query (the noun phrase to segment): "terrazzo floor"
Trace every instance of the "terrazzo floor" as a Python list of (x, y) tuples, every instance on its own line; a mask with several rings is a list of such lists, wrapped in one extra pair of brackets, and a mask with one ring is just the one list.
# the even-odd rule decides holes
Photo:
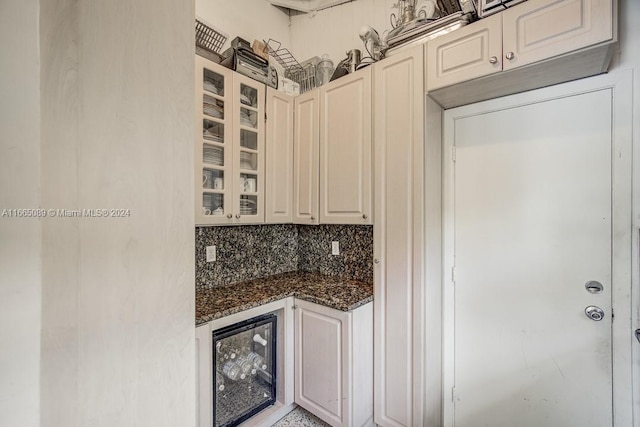
[(326, 423), (307, 411), (300, 407), (298, 407), (274, 424), (272, 427), (330, 427), (330, 425)]

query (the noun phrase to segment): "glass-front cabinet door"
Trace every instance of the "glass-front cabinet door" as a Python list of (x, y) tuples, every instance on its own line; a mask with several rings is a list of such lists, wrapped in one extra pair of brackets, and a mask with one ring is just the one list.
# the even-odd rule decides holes
[(264, 223), (264, 167), (265, 89), (264, 85), (196, 55), (196, 140), (195, 151), (196, 225), (209, 225), (243, 223)]
[(196, 225), (232, 223), (233, 215), (232, 182), (233, 178), (232, 169), (233, 144), (232, 137), (232, 72), (201, 57), (196, 56), (196, 166), (196, 178), (195, 182), (196, 194)]
[(239, 195), (234, 201), (234, 209), (236, 222), (243, 223), (264, 223), (264, 180), (265, 156), (264, 149), (265, 127), (265, 85), (239, 74), (235, 73), (233, 82), (234, 98), (234, 141), (238, 141), (234, 148), (234, 173), (235, 185)]

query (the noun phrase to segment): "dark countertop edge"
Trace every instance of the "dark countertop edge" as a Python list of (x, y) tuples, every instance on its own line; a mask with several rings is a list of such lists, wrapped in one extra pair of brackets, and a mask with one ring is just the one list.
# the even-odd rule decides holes
[[(373, 301), (373, 294), (372, 294), (349, 305), (339, 305), (328, 303), (318, 296), (303, 291), (292, 289), (292, 290), (284, 292), (261, 299), (220, 311), (216, 311), (207, 315), (196, 318), (195, 323), (196, 327), (224, 317), (238, 313), (270, 303), (284, 299), (289, 297), (293, 297), (340, 311), (348, 312), (356, 309)], [(258, 280), (269, 280), (268, 276), (267, 278), (255, 279), (246, 282), (252, 282)], [(273, 276), (276, 277), (281, 277), (292, 273), (284, 273)], [(364, 286), (372, 286), (374, 285), (363, 282), (359, 282)], [(359, 281), (347, 280), (348, 282), (357, 283)]]
[(340, 308), (322, 303), (315, 296), (293, 291), (292, 292), (284, 293), (279, 295), (243, 305), (231, 308), (226, 310), (215, 312), (206, 316), (196, 319), (196, 327), (227, 316), (235, 314), (270, 303), (291, 297), (297, 298), (303, 300), (337, 310), (347, 312), (352, 311), (373, 301), (373, 295), (358, 301), (344, 308)]

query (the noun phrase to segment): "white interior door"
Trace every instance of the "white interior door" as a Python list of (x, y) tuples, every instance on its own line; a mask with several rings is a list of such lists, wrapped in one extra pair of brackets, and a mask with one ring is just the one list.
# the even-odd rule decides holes
[[(540, 427), (603, 427), (612, 425), (612, 322), (611, 299), (612, 265), (612, 96), (609, 89), (460, 117), (452, 127), (455, 152), (453, 171), (453, 232), (446, 231), (453, 246), (455, 269), (453, 275), (453, 304), (444, 308), (453, 311), (449, 327), (454, 332), (445, 337), (445, 386), (453, 386), (450, 400), (445, 389), (445, 409), (447, 424), (459, 427)], [(592, 305), (604, 310), (604, 318), (598, 322), (586, 317), (585, 308)], [(588, 292), (584, 284), (596, 280), (605, 288), (598, 295)]]

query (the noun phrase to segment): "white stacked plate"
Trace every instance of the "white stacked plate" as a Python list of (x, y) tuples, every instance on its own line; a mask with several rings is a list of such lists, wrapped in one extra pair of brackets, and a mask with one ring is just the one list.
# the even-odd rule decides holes
[(203, 105), (203, 110), (204, 114), (208, 115), (215, 118), (223, 118), (223, 111), (221, 107), (216, 105), (205, 103)]
[(219, 101), (208, 95), (204, 95), (203, 100), (203, 112), (208, 115), (217, 118), (222, 118), (224, 114), (224, 106), (219, 104)]
[(256, 214), (256, 202), (252, 200), (248, 199), (241, 199), (240, 202), (240, 213), (243, 215), (252, 215)]
[(218, 93), (217, 87), (211, 82), (207, 80), (205, 80), (203, 84), (204, 89), (212, 93), (217, 95)]
[(246, 169), (255, 170), (255, 168), (253, 164), (253, 157), (252, 153), (242, 152), (240, 154), (240, 166), (242, 169)]
[(243, 110), (241, 110), (240, 123), (245, 126), (252, 127), (256, 127), (251, 119), (251, 118), (249, 113)]
[(241, 94), (240, 97), (241, 103), (246, 105), (251, 106), (251, 100), (245, 95)]
[(212, 164), (217, 165), (223, 165), (223, 149), (219, 147), (205, 147), (203, 150), (203, 159), (204, 163)]
[(203, 137), (208, 140), (220, 143), (223, 143), (223, 140), (221, 136), (216, 133), (214, 133), (213, 128), (209, 128), (211, 129), (207, 129), (203, 130)]

